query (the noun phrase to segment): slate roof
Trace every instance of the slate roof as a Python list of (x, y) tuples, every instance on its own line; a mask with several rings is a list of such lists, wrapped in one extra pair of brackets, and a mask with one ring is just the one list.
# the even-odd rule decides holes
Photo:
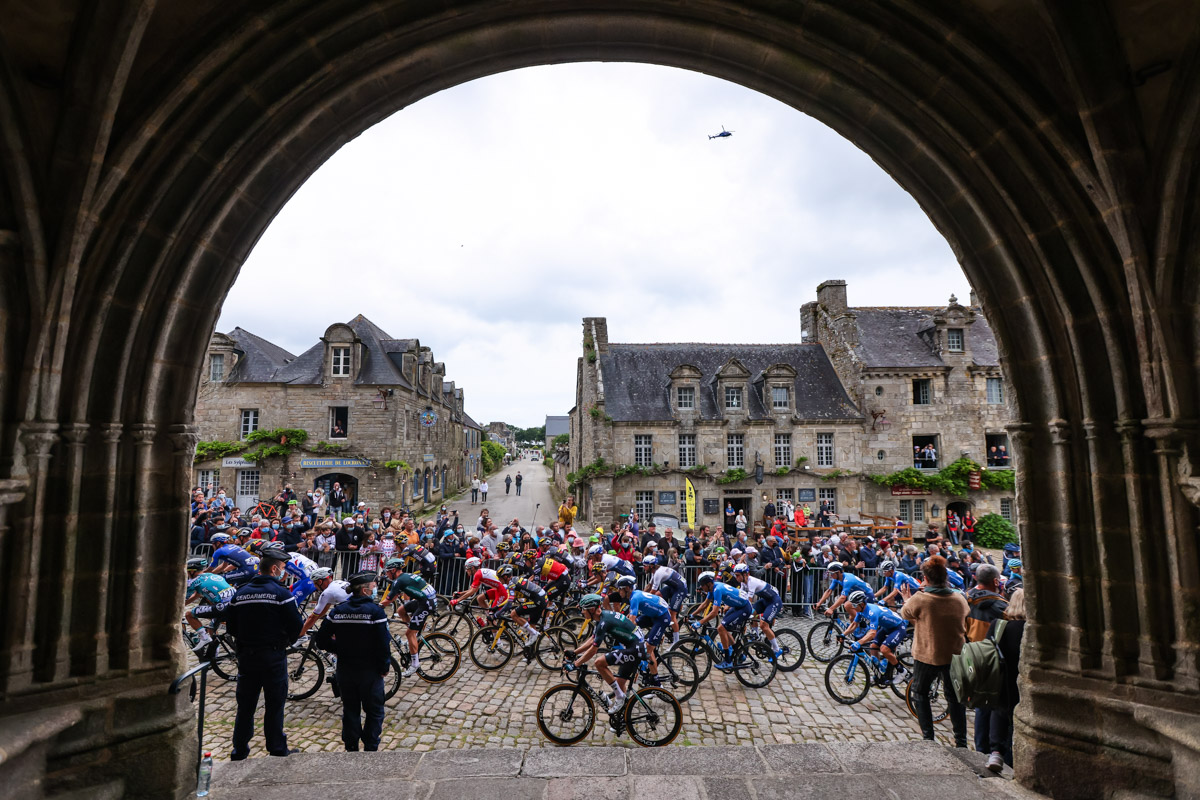
[(547, 438), (552, 438), (560, 434), (569, 433), (569, 416), (553, 416), (547, 415), (545, 418), (545, 434)]
[(471, 418), (464, 410), (463, 417), (463, 422), (467, 427), (475, 429), (482, 431), (483, 429), (481, 425), (473, 420), (472, 416)]
[(243, 354), (227, 378), (227, 382), (270, 382), (277, 371), (296, 358), (293, 354), (270, 342), (239, 327), (235, 327), (228, 335), (236, 344), (237, 349)]
[[(932, 347), (933, 315), (942, 312), (943, 308), (927, 307), (858, 307), (849, 309), (856, 316), (859, 338), (856, 354), (866, 367), (896, 367), (901, 368), (944, 367), (945, 363)], [(977, 312), (973, 323), (963, 328), (975, 364), (981, 366), (999, 366), (998, 351), (994, 335), (984, 316)]]
[(792, 388), (793, 414), (804, 419), (861, 419), (861, 414), (847, 395), (821, 344), (610, 344), (607, 351), (599, 356), (604, 385), (605, 412), (616, 421), (665, 421), (674, 419), (670, 395), (670, 373), (681, 365), (691, 365), (699, 369), (702, 374), (698, 400), (698, 419), (710, 420), (724, 419), (723, 397), (718, 405), (717, 384), (711, 380), (731, 358), (736, 358), (752, 375), (747, 405), (748, 419), (767, 419), (772, 417), (763, 404), (761, 373), (774, 364), (787, 364), (796, 370), (797, 376)]

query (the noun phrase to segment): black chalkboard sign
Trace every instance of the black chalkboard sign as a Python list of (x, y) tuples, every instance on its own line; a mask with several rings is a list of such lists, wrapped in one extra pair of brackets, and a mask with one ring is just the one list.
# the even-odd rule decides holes
[(677, 501), (677, 493), (674, 491), (659, 491), (658, 496), (658, 505), (675, 505)]
[(816, 502), (816, 489), (811, 489), (801, 488), (797, 490), (797, 502)]
[(719, 499), (715, 498), (703, 498), (703, 513), (707, 515), (714, 515), (720, 513), (720, 506)]

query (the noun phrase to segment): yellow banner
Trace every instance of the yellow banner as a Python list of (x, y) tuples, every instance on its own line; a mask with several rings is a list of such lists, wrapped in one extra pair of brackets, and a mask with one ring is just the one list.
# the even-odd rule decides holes
[(696, 505), (696, 496), (694, 486), (689, 478), (685, 478), (685, 495), (686, 521), (689, 528), (695, 529)]

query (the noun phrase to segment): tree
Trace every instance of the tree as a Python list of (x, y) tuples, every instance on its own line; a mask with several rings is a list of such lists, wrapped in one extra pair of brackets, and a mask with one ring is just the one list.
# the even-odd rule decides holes
[(559, 446), (565, 446), (569, 444), (569, 434), (565, 433), (556, 436), (552, 442), (552, 447), (556, 448)]
[(497, 470), (503, 465), (503, 461), (506, 451), (502, 444), (490, 441), (484, 441), (481, 447), (481, 461), (483, 468), (483, 473), (485, 476)]
[(514, 429), (514, 437), (517, 442), (534, 443), (540, 443), (544, 442), (545, 436), (545, 425), (527, 428), (520, 428)]

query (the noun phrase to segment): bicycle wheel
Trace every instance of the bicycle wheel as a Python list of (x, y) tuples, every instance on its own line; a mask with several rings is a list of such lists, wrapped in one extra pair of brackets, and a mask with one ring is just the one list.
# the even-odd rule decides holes
[(307, 648), (290, 648), (285, 653), (287, 668), (288, 688), (287, 699), (294, 701), (306, 699), (315, 694), (324, 682), (325, 668), (323, 660)]
[(223, 635), (214, 640), (208, 652), (208, 658), (211, 662), (213, 671), (220, 677), (228, 681), (236, 681), (238, 674), (238, 665), (236, 653), (230, 640)]
[(443, 615), (439, 616), (435, 621), (434, 630), (450, 635), (461, 647), (466, 645), (477, 628), (475, 621), (471, 614), (461, 609), (456, 608)]
[(419, 637), (418, 646), (420, 664), (417, 673), (422, 679), (430, 683), (441, 683), (455, 674), (461, 662), (461, 653), (457, 642), (448, 634), (437, 632)]
[(471, 637), (468, 646), (468, 651), (472, 661), (480, 668), (489, 671), (499, 669), (509, 662), (515, 647), (514, 642), (507, 632), (500, 636), (496, 636), (498, 630), (497, 626), (490, 625), (476, 631)]
[(826, 621), (813, 626), (809, 631), (807, 639), (808, 651), (816, 660), (822, 663), (827, 663), (840, 654), (843, 648), (842, 640), (839, 636), (839, 629), (833, 621)]
[(670, 691), (681, 704), (687, 702), (694, 694), (700, 681), (697, 667), (693, 659), (684, 652), (676, 650), (658, 656), (658, 676), (661, 687)]
[(645, 747), (659, 747), (668, 745), (676, 738), (682, 726), (682, 709), (678, 700), (663, 688), (647, 687), (634, 692), (625, 703), (624, 718), (625, 728), (636, 743)]
[(385, 691), (384, 696), (385, 701), (391, 699), (398, 691), (402, 682), (402, 668), (394, 657), (389, 657), (389, 672), (384, 678), (384, 687)]
[(907, 701), (907, 686), (911, 682), (912, 674), (911, 669), (901, 681), (900, 676), (894, 672), (893, 678), (889, 687), (897, 698)]
[[(574, 638), (564, 629), (557, 630), (553, 628), (542, 633), (534, 647), (534, 655), (541, 666), (552, 671), (560, 671), (564, 663), (566, 650), (575, 650)], [(564, 641), (570, 641), (570, 647), (564, 646)], [(564, 633), (568, 635), (569, 639), (563, 636)]]
[(766, 687), (776, 675), (777, 665), (770, 659), (773, 654), (770, 647), (764, 641), (743, 649), (741, 660), (735, 668), (734, 673), (738, 681), (749, 688), (761, 688)]
[(912, 651), (913, 643), (913, 632), (910, 630), (897, 646), (896, 655), (899, 662), (911, 672), (914, 667)]
[(591, 732), (596, 720), (596, 708), (592, 698), (572, 684), (563, 683), (549, 688), (540, 698), (537, 708), (537, 724), (539, 729), (546, 738), (559, 746), (570, 746), (582, 740)]
[[(942, 679), (940, 675), (936, 675), (930, 685), (929, 691), (932, 715), (932, 721), (936, 723), (944, 721), (947, 717), (949, 708), (945, 698)], [(905, 700), (909, 711), (913, 716), (917, 717), (912, 691), (913, 684), (910, 679), (905, 688)]]
[(789, 673), (802, 666), (807, 654), (807, 649), (802, 636), (796, 630), (782, 628), (775, 630), (776, 640), (783, 652), (776, 659), (777, 667), (782, 672)]
[(684, 636), (672, 647), (671, 652), (682, 652), (692, 658), (698, 672), (698, 680), (703, 681), (709, 676), (713, 661), (711, 651), (705, 642), (697, 636)]
[(864, 699), (870, 690), (871, 682), (868, 665), (865, 658), (857, 654), (846, 653), (831, 660), (825, 672), (825, 682), (828, 693), (836, 702), (847, 705), (853, 705)]

